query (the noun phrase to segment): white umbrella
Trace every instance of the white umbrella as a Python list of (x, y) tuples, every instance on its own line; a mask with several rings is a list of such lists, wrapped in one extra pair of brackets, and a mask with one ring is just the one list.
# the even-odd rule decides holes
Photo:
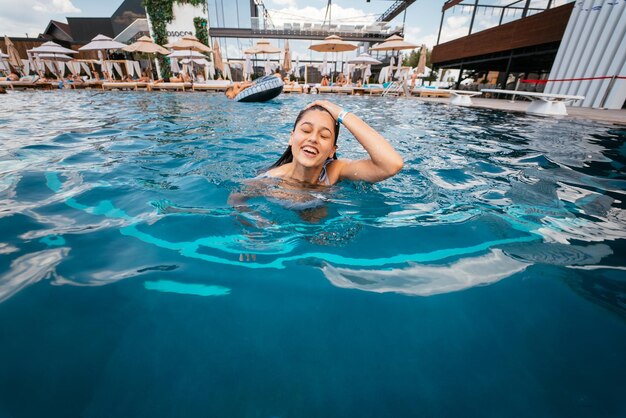
[(372, 65), (368, 64), (365, 69), (364, 73), (363, 74), (363, 79), (365, 83), (369, 83), (369, 78), (372, 74), (371, 70), (371, 66)]
[[(101, 61), (101, 65), (105, 65), (108, 69), (109, 77), (113, 77), (111, 65), (104, 62), (104, 58), (108, 58), (108, 50), (118, 50), (126, 47), (127, 45), (116, 41), (105, 35), (100, 34), (95, 37), (87, 44), (79, 48), (79, 51), (98, 51), (98, 55)], [(101, 57), (102, 51), (104, 51), (104, 57)]]
[[(338, 35), (332, 35), (325, 38), (324, 41), (310, 45), (309, 49), (319, 52), (336, 52), (334, 53), (352, 51), (358, 48), (358, 46), (349, 42), (343, 41)], [(337, 62), (337, 56), (335, 56), (335, 66)]]
[(255, 45), (255, 46), (244, 51), (244, 54), (273, 54), (280, 53), (281, 49), (273, 46), (269, 41), (265, 39), (260, 39)]
[(206, 59), (202, 58), (196, 58), (194, 59), (185, 59), (181, 60), (181, 63), (186, 64), (193, 63), (201, 66), (205, 66), (211, 64)]
[[(413, 49), (419, 46), (405, 41), (403, 37), (397, 35), (393, 35), (388, 38), (382, 43), (375, 46), (371, 48), (371, 50), (380, 51), (397, 51), (409, 49)], [(389, 75), (393, 77), (393, 55), (391, 62), (392, 62), (391, 67), (389, 70)], [(398, 66), (400, 66), (400, 62), (398, 60)]]
[(300, 71), (299, 67), (300, 67), (299, 61), (299, 57), (297, 57), (296, 60), (296, 64), (294, 68), (293, 69), (293, 74), (296, 79), (299, 79), (300, 77)]
[(323, 58), (322, 69), (321, 73), (324, 77), (324, 75), (329, 75), (328, 68), (328, 64), (327, 55), (325, 52)]
[(136, 52), (150, 54), (159, 54), (166, 55), (170, 53), (167, 49), (153, 42), (152, 39), (146, 36), (143, 36), (131, 45), (124, 46), (122, 49), (127, 52)]
[(355, 59), (348, 60), (349, 63), (356, 64), (370, 65), (373, 64), (381, 64), (382, 62), (378, 60), (374, 59), (370, 54), (365, 53), (358, 55)]
[(62, 63), (72, 60), (73, 58), (69, 56), (64, 54), (45, 53), (37, 54), (37, 58), (45, 62), (49, 69), (52, 70), (54, 69), (56, 71), (51, 71), (60, 79), (64, 74), (64, 64)]
[(264, 67), (264, 74), (266, 75), (270, 75), (271, 73), (271, 71), (269, 59), (267, 60), (266, 61)]
[(126, 47), (127, 45), (116, 41), (105, 35), (100, 34), (95, 37), (87, 44), (79, 48), (79, 51), (99, 50), (100, 51), (114, 50), (118, 50)]
[(32, 53), (39, 54), (76, 54), (79, 52), (74, 50), (63, 47), (51, 41), (46, 42), (38, 47), (36, 47), (27, 51)]
[(43, 54), (38, 54), (38, 58), (42, 60), (54, 61), (61, 62), (66, 62), (72, 60), (73, 58), (67, 55), (63, 54), (55, 54), (41, 53)]
[(204, 55), (199, 52), (192, 50), (177, 50), (166, 56), (169, 58), (184, 58), (191, 59), (195, 58), (206, 59), (206, 56)]
[(254, 71), (251, 59), (249, 54), (246, 54), (245, 62), (244, 65), (243, 69), (244, 77), (245, 80), (248, 80)]
[(8, 66), (6, 65), (4, 60), (9, 58), (9, 55), (4, 53), (0, 50), (0, 70), (8, 70)]

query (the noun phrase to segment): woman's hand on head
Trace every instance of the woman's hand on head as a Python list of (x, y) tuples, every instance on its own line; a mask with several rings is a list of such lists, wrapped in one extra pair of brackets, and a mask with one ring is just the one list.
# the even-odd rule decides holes
[(337, 120), (339, 115), (343, 110), (343, 108), (336, 104), (326, 100), (316, 100), (308, 105), (307, 108), (309, 108), (316, 105), (319, 106), (323, 107), (329, 111), (333, 117)]

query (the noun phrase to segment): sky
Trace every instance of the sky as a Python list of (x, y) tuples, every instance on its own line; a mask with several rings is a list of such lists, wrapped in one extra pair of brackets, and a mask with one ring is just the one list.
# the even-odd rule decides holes
[[(44, 31), (50, 19), (66, 22), (65, 17), (91, 17), (110, 16), (121, 3), (121, 1), (73, 0), (20, 0), (17, 8), (14, 0), (0, 0), (0, 35), (25, 37), (27, 33), (32, 38)], [(440, 11), (444, 0), (418, 0), (408, 9), (406, 18), (407, 24), (406, 37), (408, 41), (420, 44), (434, 45), (441, 16)], [(293, 20), (293, 16), (303, 16), (323, 20), (327, 0), (264, 0), (265, 4), (272, 14), (274, 24), (286, 20)], [(357, 16), (372, 21), (392, 5), (394, 1), (386, 0), (335, 0), (333, 4), (333, 22), (353, 22)], [(401, 25), (402, 15), (392, 23)], [(217, 0), (209, 0), (209, 11), (213, 4)], [(230, 1), (224, 0), (225, 5)]]
[[(14, 0), (0, 0), (0, 35), (22, 37), (27, 35), (33, 37), (44, 31), (48, 23), (52, 19), (64, 22), (66, 17), (109, 17), (121, 4), (122, 0), (103, 1), (93, 0), (20, 0), (17, 8)], [(405, 40), (418, 45), (424, 44), (431, 49), (436, 43), (441, 17), (441, 10), (444, 0), (416, 0), (408, 9), (406, 15)], [(285, 22), (304, 21), (323, 22), (328, 0), (263, 0), (270, 13), (274, 24), (279, 25)], [(334, 0), (332, 4), (332, 22), (339, 24), (371, 23), (395, 2), (391, 0)], [(446, 12), (442, 33), (441, 42), (467, 35), (472, 11), (472, 7), (458, 6)], [(220, 41), (227, 58), (240, 58), (242, 49), (252, 46), (253, 40), (242, 40), (224, 39)], [(499, 15), (492, 10), (483, 8), (477, 15), (474, 25), (476, 31), (494, 26), (499, 21)], [(209, 22), (214, 21), (216, 5), (225, 5), (226, 22), (231, 18), (236, 22), (234, 0), (208, 0)], [(308, 49), (311, 41), (290, 41), (293, 58), (321, 59)], [(481, 0), (481, 4), (509, 4), (512, 0)], [(392, 26), (401, 25), (403, 17), (402, 13), (391, 22)], [(532, 0), (533, 6), (539, 6), (548, 0)], [(552, 3), (561, 4), (572, 0), (556, 0)], [(505, 21), (516, 17), (512, 13), (506, 16)], [(249, 16), (249, 10), (242, 10), (240, 14)], [(247, 0), (239, 0), (239, 4), (247, 4)], [(282, 47), (282, 41), (272, 40)]]

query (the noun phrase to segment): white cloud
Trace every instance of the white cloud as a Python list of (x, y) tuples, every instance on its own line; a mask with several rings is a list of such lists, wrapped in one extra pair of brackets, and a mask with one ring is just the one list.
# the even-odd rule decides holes
[(286, 6), (295, 8), (297, 5), (295, 0), (272, 0), (268, 2), (268, 6), (270, 6), (270, 7), (274, 5), (281, 6)]
[(67, 14), (80, 14), (81, 10), (74, 6), (71, 0), (53, 0), (49, 1), (33, 0), (21, 0), (18, 8), (13, 0), (0, 0), (0, 32), (0, 36), (6, 35), (11, 36), (22, 37), (27, 34), (32, 37), (36, 37), (39, 34), (44, 31), (51, 19), (59, 20), (64, 22)]
[(72, 4), (71, 0), (53, 0), (50, 2), (41, 2), (37, 1), (32, 7), (32, 10), (43, 13), (59, 14), (60, 13), (79, 13), (82, 11), (76, 7)]
[[(292, 6), (275, 9), (270, 9), (271, 18), (275, 25), (280, 26), (287, 22), (304, 22), (321, 23), (324, 21), (326, 10), (325, 6), (319, 8), (310, 6), (300, 8)], [(332, 3), (331, 10), (332, 23), (337, 24), (370, 24), (376, 20), (377, 14), (368, 13), (360, 9), (352, 8), (345, 8)]]

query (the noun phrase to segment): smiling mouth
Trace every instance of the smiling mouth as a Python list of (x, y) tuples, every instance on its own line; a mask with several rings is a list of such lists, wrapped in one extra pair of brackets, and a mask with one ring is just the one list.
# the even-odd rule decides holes
[(301, 148), (301, 149), (304, 154), (311, 157), (317, 156), (319, 153), (319, 151), (315, 148), (311, 146), (305, 146)]

